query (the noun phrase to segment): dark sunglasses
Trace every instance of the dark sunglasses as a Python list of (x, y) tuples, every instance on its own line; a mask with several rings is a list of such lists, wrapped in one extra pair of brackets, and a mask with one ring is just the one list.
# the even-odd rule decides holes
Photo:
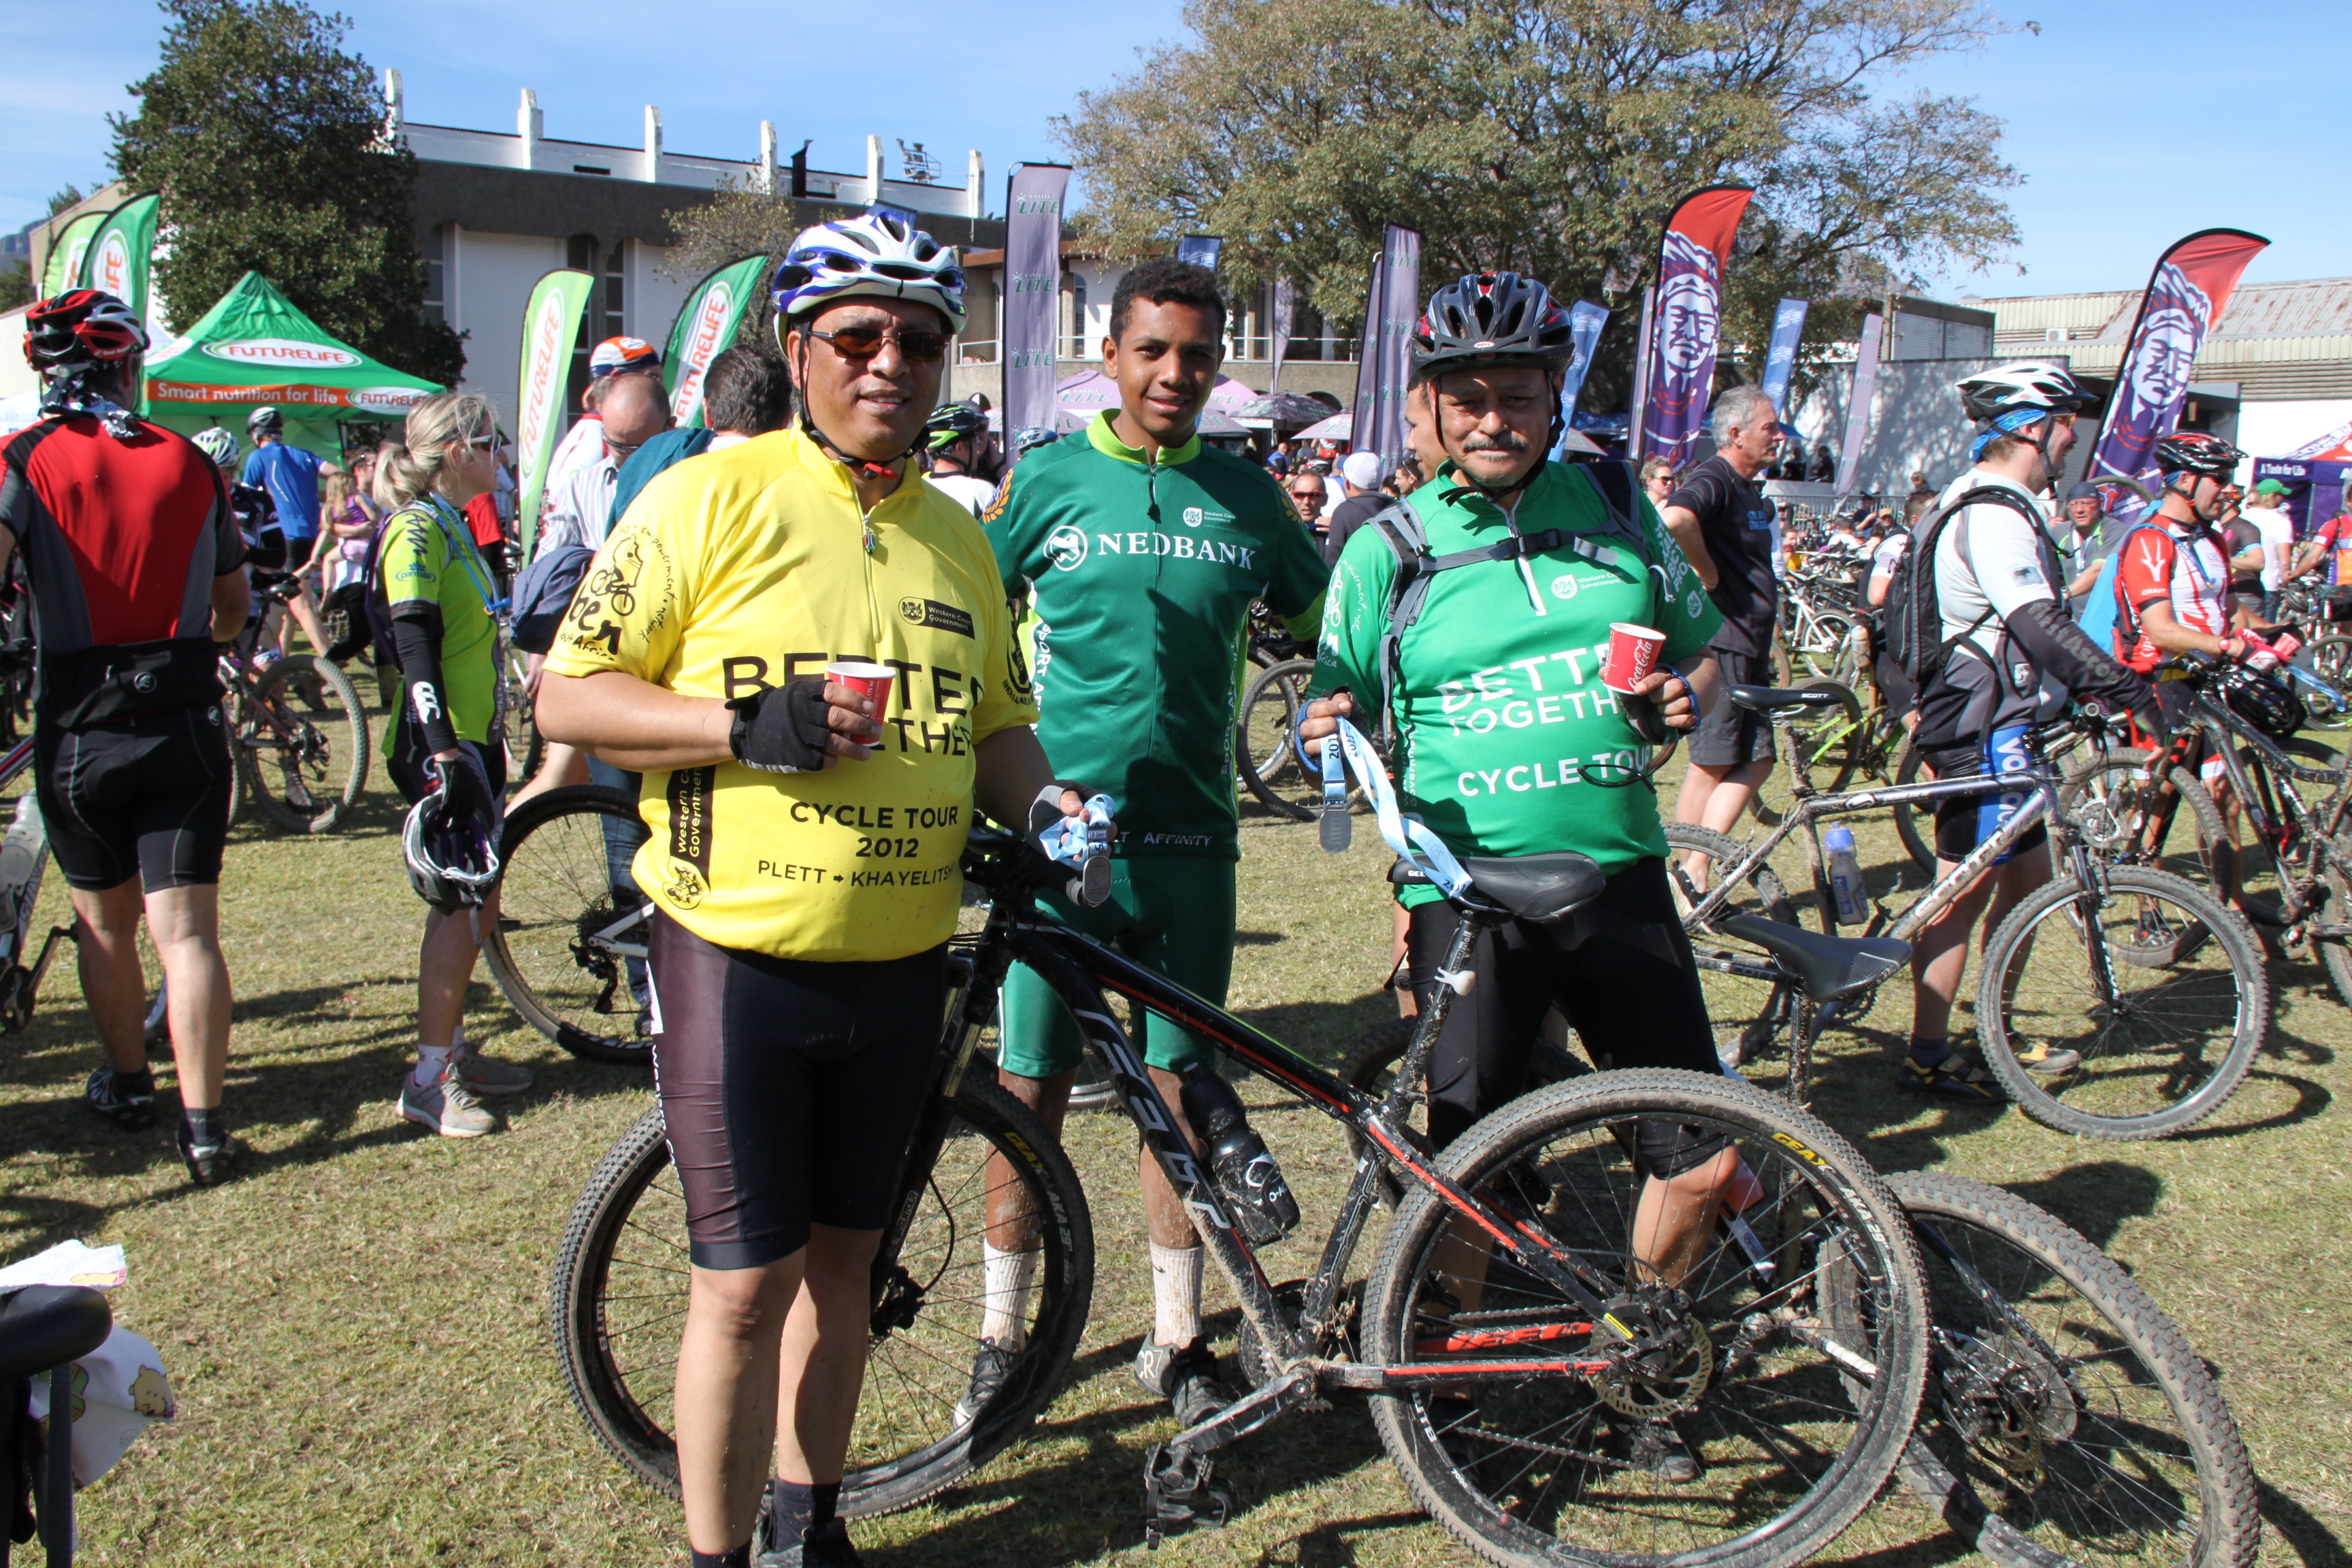
[(913, 363), (934, 363), (943, 359), (951, 338), (939, 331), (902, 329), (890, 332), (866, 326), (849, 326), (831, 331), (810, 329), (810, 335), (825, 341), (844, 358), (866, 361), (877, 353), (886, 342), (895, 342), (902, 357)]

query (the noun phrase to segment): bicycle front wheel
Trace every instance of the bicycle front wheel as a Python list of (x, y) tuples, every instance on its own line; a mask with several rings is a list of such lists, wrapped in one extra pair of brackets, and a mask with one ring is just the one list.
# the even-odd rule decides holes
[(1302, 698), (1314, 668), (1312, 660), (1290, 659), (1274, 665), (1250, 681), (1237, 711), (1234, 741), (1236, 771), (1245, 789), (1276, 816), (1305, 821), (1316, 816), (1312, 799), (1320, 793), (1320, 780), (1308, 778), (1289, 742), (1300, 715)]
[(647, 957), (652, 904), (635, 886), (629, 860), (646, 835), (635, 804), (618, 790), (586, 784), (551, 790), (532, 798), (504, 820), (499, 918), (482, 941), (484, 958), (499, 991), (525, 1021), (576, 1057), (626, 1065), (651, 1064)]
[(289, 655), (274, 662), (259, 678), (243, 712), (235, 741), (250, 791), (275, 825), (294, 832), (319, 833), (331, 830), (357, 802), (364, 785), (370, 760), (370, 738), (360, 699), (349, 678), (334, 664), (315, 655)]
[[(2182, 879), (2142, 868), (2105, 868), (2089, 890), (2067, 875), (2032, 892), (2000, 922), (1988, 945), (1977, 1001), (1978, 1031), (1984, 1057), (2021, 1111), (2055, 1131), (2112, 1141), (2170, 1136), (2211, 1114), (2236, 1090), (2267, 1032), (2271, 1010), (2269, 978), (2254, 935), (2240, 916)], [(2079, 1067), (2047, 1078), (2025, 1070), (2016, 1048), (2028, 1041), (2080, 1053)]]
[[(1374, 1426), (1417, 1500), (1447, 1530), (1492, 1563), (1504, 1565), (1709, 1563), (1762, 1568), (1809, 1562), (1863, 1511), (1893, 1471), (1910, 1434), (1928, 1364), (1924, 1288), (1910, 1231), (1893, 1196), (1844, 1142), (1809, 1114), (1731, 1080), (1646, 1068), (1601, 1074), (1527, 1096), (1479, 1122), (1442, 1156), (1445, 1172), (1570, 1265), (1614, 1321), (1602, 1321), (1530, 1269), (1461, 1235), (1454, 1211), (1423, 1186), (1408, 1194), (1389, 1231), (1366, 1291), (1367, 1361), (1395, 1373), (1490, 1362), (1492, 1379), (1420, 1386), (1373, 1401)], [(1655, 1118), (1728, 1138), (1766, 1194), (1743, 1212), (1767, 1263), (1760, 1268), (1726, 1229), (1638, 1259), (1633, 1243), (1648, 1182), (1637, 1156), (1641, 1123)], [(1663, 1439), (1685, 1447), (1696, 1478), (1664, 1480), (1652, 1458)], [(1616, 1327), (1637, 1318), (1655, 1347), (1637, 1359)]]
[(1922, 1422), (1901, 1466), (1905, 1479), (1973, 1549), (2005, 1568), (2144, 1564), (2146, 1568), (2244, 1568), (2254, 1561), (2260, 1528), (2250, 1459), (2221, 1393), (2194, 1349), (2144, 1290), (2086, 1239), (2043, 1210), (1999, 1188), (1939, 1173), (1890, 1174), (1886, 1184), (1922, 1231), (1920, 1252), (1929, 1293), (1933, 1372)]
[[(955, 1116), (877, 1311), (839, 1507), (845, 1518), (869, 1517), (911, 1506), (957, 1480), (1017, 1440), (1048, 1403), (1066, 1373), (1089, 1309), (1093, 1271), (1091, 1226), (1075, 1173), (1043, 1123), (996, 1087), (968, 1075), (955, 1100)], [(687, 1307), (689, 1263), (684, 1195), (672, 1169), (658, 1106), (643, 1115), (604, 1157), (577, 1201), (563, 1237), (550, 1289), (551, 1327), (566, 1387), (596, 1436), (635, 1476), (675, 1498), (678, 1493), (672, 1384)], [(1027, 1340), (997, 1394), (973, 1420), (958, 1415), (979, 1343), (986, 1285), (982, 1266), (992, 1154), (1012, 1173), (1039, 1254), (1023, 1324)]]

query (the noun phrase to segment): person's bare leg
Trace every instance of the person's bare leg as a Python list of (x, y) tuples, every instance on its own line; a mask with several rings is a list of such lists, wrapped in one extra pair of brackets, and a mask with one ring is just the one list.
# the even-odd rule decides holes
[[(216, 1110), (221, 1105), (229, 1037), (232, 999), (231, 983), (219, 942), (217, 885), (206, 884), (160, 889), (145, 898), (145, 914), (160, 957), (167, 993), (167, 1009), (180, 1098), (184, 1110)], [(143, 990), (133, 990), (131, 1000), (141, 1005), (143, 1030)]]
[[(299, 624), (306, 638), (311, 643), (313, 651), (322, 658), (331, 645), (315, 605), (306, 587), (289, 602), (289, 621)], [(282, 652), (290, 647), (290, 628), (282, 623), (279, 629), (279, 645)]]
[[(1686, 771), (1676, 796), (1675, 821), (1728, 833), (1735, 826), (1774, 765), (1772, 758), (1735, 764), (1691, 764)], [(1696, 852), (1685, 857), (1685, 866), (1695, 888), (1703, 891), (1708, 884), (1711, 858)]]
[(72, 889), (71, 900), (77, 918), (76, 962), (83, 994), (109, 1067), (118, 1073), (137, 1073), (146, 1067), (143, 1038), (147, 991), (136, 942), (142, 906), (139, 879), (135, 876), (111, 888), (96, 890)]
[[(1993, 894), (1996, 874), (1989, 872), (1917, 933), (1913, 942), (1913, 1040), (1938, 1043), (1948, 1037), (1951, 1010), (1966, 969), (1969, 933)], [(1937, 869), (1937, 882), (1958, 871), (1958, 863), (1939, 858)]]
[(569, 744), (550, 741), (547, 744), (541, 768), (506, 802), (505, 810), (510, 814), (530, 798), (557, 787), (584, 784), (592, 782), (586, 752)]
[(436, 909), (429, 914), (420, 954), (418, 987), (418, 1023), (420, 1041), (436, 1048), (447, 1047), (462, 1020), (466, 998), (479, 948), (475, 937), (476, 920), (487, 927), (496, 921), (499, 905), (495, 890), (479, 910), (444, 913)]
[(765, 1268), (723, 1270), (690, 1267), (688, 1304), (678, 1355), (672, 1421), (689, 1544), (697, 1552), (724, 1553), (751, 1539), (774, 1448), (782, 1329), (802, 1282), (805, 1248)]
[[(1163, 1248), (1182, 1249), (1201, 1245), (1190, 1215), (1149, 1147), (1139, 1153), (1139, 1180), (1147, 1212), (1148, 1226), (1151, 1242)], [(1202, 1152), (1202, 1144), (1183, 1115), (1181, 1099), (1181, 1077), (1174, 1071), (1149, 1066), (1148, 1072), (1196, 1157)]]
[(1677, 1286), (1696, 1265), (1706, 1244), (1711, 1239), (1714, 1221), (1726, 1194), (1740, 1168), (1737, 1149), (1726, 1148), (1710, 1161), (1669, 1179), (1645, 1179), (1634, 1218), (1632, 1252), (1640, 1277)]
[(779, 1371), (775, 1475), (788, 1481), (815, 1485), (840, 1481), (856, 1416), (866, 1363), (871, 1311), (869, 1269), (882, 1234), (877, 1230), (853, 1230), (813, 1224), (800, 1287), (783, 1327)]
[[(1003, 1155), (992, 1153), (987, 1166), (987, 1214), (990, 1243), (1001, 1251), (1029, 1250), (1036, 1245), (1034, 1221), (1024, 1189)], [(1076, 1076), (1076, 1068), (1046, 1079), (1030, 1078), (999, 1068), (998, 1084), (1038, 1116), (1058, 1141), (1066, 1119), (1067, 1103)]]

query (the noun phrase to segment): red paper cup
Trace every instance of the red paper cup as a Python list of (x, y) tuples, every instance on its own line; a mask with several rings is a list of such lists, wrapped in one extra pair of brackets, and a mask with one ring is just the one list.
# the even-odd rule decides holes
[(1603, 685), (1612, 691), (1628, 692), (1654, 668), (1665, 639), (1664, 633), (1654, 629), (1628, 623), (1612, 623), (1609, 652), (1602, 674)]
[(871, 719), (879, 723), (887, 713), (895, 672), (890, 667), (863, 661), (845, 660), (830, 663), (826, 671), (827, 679), (834, 683), (853, 689), (872, 704)]

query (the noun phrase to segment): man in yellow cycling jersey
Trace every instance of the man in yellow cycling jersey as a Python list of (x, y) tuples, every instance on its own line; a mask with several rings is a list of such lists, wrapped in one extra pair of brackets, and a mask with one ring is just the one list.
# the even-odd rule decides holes
[[(663, 471), (599, 550), (547, 661), (537, 716), (547, 735), (645, 775), (640, 811), (651, 835), (633, 868), (655, 906), (650, 963), (652, 1036), (673, 1162), (686, 1194), (692, 1268), (674, 1416), (689, 1544), (697, 1568), (747, 1565), (772, 1440), (772, 1531), (758, 1563), (836, 1568), (859, 1562), (835, 1511), (866, 1361), (869, 1269), (941, 1032), (945, 950), (961, 897), (959, 861), (977, 803), (997, 820), (1023, 823), (1041, 795), (1075, 816), (1079, 795), (1058, 788), (1030, 725), (1038, 716), (988, 543), (970, 512), (924, 483), (913, 464), (964, 306), (957, 255), (885, 210), (805, 230), (775, 274), (779, 332), (803, 405), (798, 425)], [(825, 675), (843, 659), (887, 666), (894, 679), (880, 703)]]

